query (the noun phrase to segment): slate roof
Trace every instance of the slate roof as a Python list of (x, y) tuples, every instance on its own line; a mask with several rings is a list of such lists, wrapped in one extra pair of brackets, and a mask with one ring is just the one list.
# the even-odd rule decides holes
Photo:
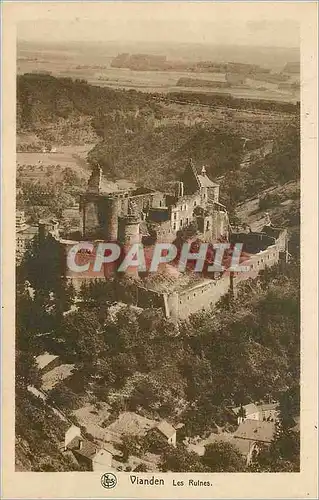
[(252, 420), (247, 419), (239, 425), (237, 430), (233, 436), (237, 439), (244, 439), (261, 442), (270, 443), (274, 437), (275, 431), (275, 423), (273, 422)]
[(167, 422), (167, 421), (164, 420), (158, 424), (156, 428), (168, 439), (172, 437), (176, 432), (176, 431), (172, 425)]
[(219, 185), (210, 180), (208, 176), (207, 175), (197, 174), (198, 181), (201, 187), (218, 187)]
[(47, 353), (42, 354), (37, 357), (36, 358), (36, 362), (38, 366), (39, 370), (41, 370), (44, 368), (58, 357), (57, 355), (50, 354), (46, 352)]
[[(91, 442), (85, 439), (81, 438), (77, 436), (68, 444), (67, 448), (71, 450), (73, 452), (79, 455), (81, 455), (87, 458), (92, 460), (93, 458), (96, 454), (97, 453), (97, 449), (95, 445)], [(82, 447), (83, 448), (79, 449), (79, 444), (81, 439), (82, 441)]]

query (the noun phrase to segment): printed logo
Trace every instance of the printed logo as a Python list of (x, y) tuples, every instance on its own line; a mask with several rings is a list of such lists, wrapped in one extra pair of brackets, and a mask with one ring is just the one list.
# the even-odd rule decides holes
[(101, 478), (101, 483), (103, 487), (107, 489), (111, 489), (115, 487), (117, 483), (117, 479), (115, 475), (112, 473), (104, 473)]

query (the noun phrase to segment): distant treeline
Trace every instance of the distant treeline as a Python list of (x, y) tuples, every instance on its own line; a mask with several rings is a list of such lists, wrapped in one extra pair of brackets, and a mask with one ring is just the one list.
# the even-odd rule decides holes
[(162, 99), (164, 100), (204, 105), (213, 106), (223, 106), (237, 109), (260, 110), (265, 110), (277, 112), (292, 113), (292, 114), (299, 113), (300, 109), (300, 102), (294, 103), (281, 102), (268, 100), (243, 98), (239, 98), (233, 97), (230, 93), (200, 92), (194, 92), (184, 91), (182, 92), (170, 92)]
[(58, 78), (50, 75), (29, 73), (17, 76), (17, 115), (18, 127), (29, 127), (58, 117), (67, 118), (72, 114), (91, 116), (100, 116), (113, 110), (132, 111), (138, 107), (151, 110), (155, 109), (157, 103), (162, 102), (167, 103), (171, 101), (184, 103), (213, 106), (222, 106), (239, 109), (260, 110), (265, 110), (289, 113), (299, 113), (299, 104), (285, 103), (264, 100), (235, 98), (229, 94), (190, 92), (171, 92), (167, 94), (145, 93), (134, 90), (122, 90), (91, 85), (85, 80), (62, 77)]

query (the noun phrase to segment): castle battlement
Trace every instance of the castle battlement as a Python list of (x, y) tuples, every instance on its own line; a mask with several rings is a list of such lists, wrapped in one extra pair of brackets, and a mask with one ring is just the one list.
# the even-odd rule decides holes
[[(132, 213), (152, 229), (155, 223), (161, 240), (172, 241), (183, 230), (195, 222), (206, 241), (216, 241), (221, 237), (228, 237), (229, 225), (226, 207), (219, 204), (219, 185), (215, 183), (207, 176), (205, 166), (199, 174), (191, 161), (186, 167), (183, 176), (177, 184), (174, 195), (159, 191), (145, 188), (141, 188), (109, 193), (102, 193), (100, 189), (102, 176), (101, 169), (95, 166), (89, 179), (87, 192), (81, 198), (80, 208), (82, 215), (82, 230), (84, 238), (104, 238), (108, 240), (121, 240), (121, 235), (126, 216), (132, 215)], [(198, 206), (206, 210), (205, 216), (195, 211)], [(126, 219), (127, 225), (131, 224), (130, 219)]]

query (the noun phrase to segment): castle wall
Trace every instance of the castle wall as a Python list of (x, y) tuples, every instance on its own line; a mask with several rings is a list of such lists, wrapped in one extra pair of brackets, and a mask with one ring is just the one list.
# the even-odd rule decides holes
[(139, 222), (140, 222), (138, 217), (130, 216), (125, 216), (118, 219), (118, 238), (120, 242), (128, 245), (132, 245), (140, 242), (139, 226)]
[(213, 216), (212, 225), (212, 240), (216, 240), (221, 237), (225, 237), (225, 235), (228, 239), (228, 230), (229, 224), (228, 215), (226, 211), (214, 211), (212, 215)]
[(116, 241), (118, 238), (118, 218), (121, 212), (121, 200), (116, 197), (107, 199), (106, 205), (103, 211), (103, 216), (104, 236), (107, 241)]
[(219, 185), (214, 186), (216, 187), (208, 187), (208, 201), (211, 202), (219, 202), (219, 189), (220, 189)]
[(165, 193), (159, 192), (154, 192), (135, 195), (131, 195), (130, 198), (134, 204), (138, 212), (141, 212), (146, 209), (151, 208), (158, 208), (166, 206), (166, 197)]
[[(224, 275), (220, 280), (208, 280), (193, 288), (178, 293), (178, 314), (179, 319), (186, 319), (189, 315), (197, 312), (203, 309), (208, 309), (216, 304), (222, 296), (228, 293), (230, 284), (230, 279), (229, 275)], [(171, 310), (171, 315), (176, 314), (176, 312)]]
[(240, 282), (246, 281), (248, 279), (253, 279), (257, 277), (260, 271), (264, 270), (268, 267), (271, 267), (279, 262), (280, 256), (280, 244), (276, 244), (268, 247), (267, 249), (256, 254), (252, 254), (249, 259), (241, 263), (242, 266), (246, 266), (250, 268), (247, 272), (234, 273), (234, 287), (236, 288)]
[(146, 288), (137, 284), (133, 286), (127, 286), (127, 283), (123, 283), (118, 280), (114, 282), (116, 298), (119, 302), (123, 302), (132, 305), (143, 308), (154, 308), (161, 309), (165, 312), (164, 296), (163, 293), (157, 292)]
[(198, 217), (198, 228), (202, 235), (202, 240), (206, 242), (216, 242), (219, 238), (224, 237), (228, 238), (228, 233), (229, 223), (228, 216), (227, 212), (218, 210), (211, 213), (211, 214), (204, 217)]
[(276, 241), (279, 251), (285, 252), (286, 251), (288, 246), (287, 241), (287, 231), (286, 229), (282, 231), (281, 232)]
[(172, 243), (176, 238), (176, 233), (171, 227), (171, 221), (169, 220), (164, 222), (163, 222), (154, 226), (154, 230), (156, 231), (157, 238), (157, 242)]
[(173, 321), (177, 321), (179, 318), (179, 297), (177, 292), (174, 292), (169, 294), (165, 293), (163, 297), (164, 301), (165, 312), (165, 316), (172, 319)]
[(193, 213), (196, 206), (201, 206), (201, 197), (199, 193), (192, 195), (187, 195), (180, 198), (176, 204), (171, 207), (171, 226), (174, 231), (178, 231), (192, 222), (195, 218)]
[(96, 201), (87, 201), (89, 202), (84, 201), (82, 206), (83, 232), (83, 237), (90, 237), (91, 234), (94, 234), (100, 230), (100, 224), (98, 214), (98, 206)]

